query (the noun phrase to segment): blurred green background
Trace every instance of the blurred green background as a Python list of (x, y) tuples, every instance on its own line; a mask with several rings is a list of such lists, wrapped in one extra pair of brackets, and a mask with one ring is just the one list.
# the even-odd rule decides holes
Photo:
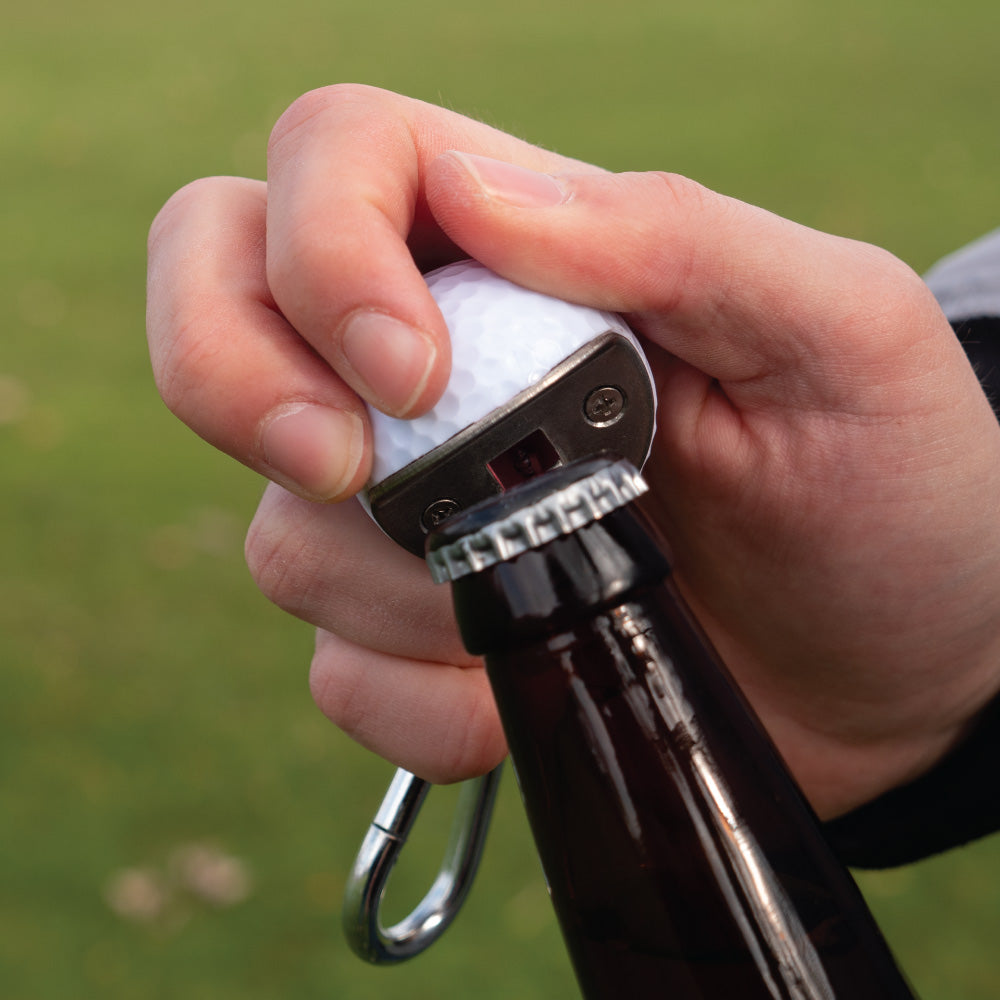
[[(576, 996), (512, 785), (507, 781), (480, 882), (461, 920), (434, 952), (402, 969), (370, 969), (348, 955), (337, 925), (343, 878), (392, 770), (336, 733), (312, 706), (305, 683), (312, 636), (259, 597), (242, 564), (241, 539), (261, 487), (253, 476), (210, 450), (165, 412), (153, 389), (143, 341), (144, 243), (148, 223), (169, 193), (196, 176), (223, 172), (263, 176), (266, 136), (279, 113), (305, 89), (348, 79), (380, 85), (458, 109), (558, 150), (614, 168), (667, 168), (814, 226), (882, 244), (919, 268), (1000, 222), (1000, 136), (996, 116), (996, 49), (1000, 9), (994, 0), (837, 0), (704, 0), (474, 4), (443, 0), (283, 0), (176, 0), (172, 3), (39, 0), (5, 13), (0, 40), (0, 295), (6, 317), (0, 344), (0, 524), (0, 996), (7, 1000), (89, 997), (196, 998), (568, 998)], [(996, 838), (916, 867), (862, 878), (863, 887), (924, 1000), (994, 1000), (1000, 993), (1000, 962), (994, 944), (1000, 912), (1000, 841)], [(425, 887), (444, 839), (451, 790), (442, 790), (395, 889), (399, 912)]]

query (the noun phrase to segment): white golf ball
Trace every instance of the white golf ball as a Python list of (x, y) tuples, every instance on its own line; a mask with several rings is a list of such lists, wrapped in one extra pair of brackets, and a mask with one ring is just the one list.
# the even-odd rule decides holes
[(477, 262), (469, 260), (447, 265), (424, 277), (444, 317), (451, 336), (452, 368), (448, 386), (437, 404), (426, 414), (413, 420), (398, 420), (370, 408), (374, 440), (374, 465), (370, 485), (377, 484), (485, 417), (543, 378), (554, 367), (599, 335), (611, 330), (626, 336), (638, 347), (638, 342), (622, 319), (616, 315), (573, 304), (526, 289), (504, 279)]

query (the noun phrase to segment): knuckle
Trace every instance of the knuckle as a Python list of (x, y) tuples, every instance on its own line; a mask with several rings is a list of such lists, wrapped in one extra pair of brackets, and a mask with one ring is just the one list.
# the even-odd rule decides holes
[(172, 335), (151, 348), (154, 379), (159, 394), (170, 411), (186, 422), (190, 422), (199, 408), (197, 401), (202, 397), (207, 375), (214, 367), (220, 347), (204, 335), (202, 317), (176, 315), (173, 322)]
[(286, 587), (290, 561), (287, 556), (284, 533), (276, 532), (271, 522), (258, 511), (248, 529), (244, 546), (244, 555), (250, 574), (261, 593), (273, 603), (280, 605)]
[(370, 672), (371, 664), (366, 661), (366, 651), (349, 645), (332, 633), (321, 631), (317, 632), (316, 647), (309, 670), (309, 689), (314, 702), (330, 722), (357, 742), (375, 749), (380, 745), (379, 733), (385, 724), (381, 714), (384, 709), (381, 699), (373, 699)]
[(309, 124), (328, 110), (332, 102), (332, 88), (320, 88), (308, 92), (294, 100), (278, 119), (272, 129), (268, 143), (267, 152), (269, 160), (282, 155), (290, 145), (297, 146), (299, 137)]
[(709, 198), (712, 193), (706, 187), (684, 175), (667, 171), (651, 171), (646, 175), (654, 187), (658, 190), (661, 197), (679, 207), (688, 210), (699, 210)]
[(294, 100), (278, 119), (271, 132), (268, 145), (268, 156), (283, 158), (296, 152), (318, 119), (357, 109), (361, 106), (384, 101), (389, 95), (377, 88), (360, 84), (342, 83), (311, 90)]
[(211, 197), (220, 182), (220, 178), (211, 177), (195, 179), (179, 189), (171, 195), (153, 219), (149, 234), (149, 243), (151, 251), (157, 247), (164, 236), (174, 229), (181, 216), (187, 216), (192, 206), (192, 202), (201, 202), (207, 197)]
[(888, 251), (868, 244), (855, 244), (858, 273), (854, 308), (845, 305), (850, 321), (848, 345), (861, 357), (869, 356), (884, 364), (901, 361), (907, 348), (919, 343), (932, 341), (947, 325), (930, 289), (914, 270)]
[[(284, 511), (285, 503), (284, 497), (263, 501), (248, 530), (244, 548), (246, 562), (252, 577), (262, 594), (274, 604), (289, 613), (301, 617), (307, 605), (306, 595), (310, 589), (308, 563), (304, 552), (305, 544), (301, 535), (292, 528)], [(271, 488), (266, 496), (273, 497), (277, 489)]]
[[(711, 252), (704, 238), (706, 228), (731, 224), (730, 214), (738, 210), (739, 204), (716, 193), (686, 176), (668, 171), (650, 171), (637, 176), (642, 190), (629, 192), (637, 202), (650, 207), (642, 226), (647, 227), (642, 240), (634, 245), (634, 266), (640, 278), (636, 283), (641, 292), (639, 301), (640, 309), (668, 314), (692, 308), (694, 302), (700, 311), (714, 305), (721, 296), (720, 289), (728, 282), (727, 265), (722, 256)], [(709, 297), (703, 293), (706, 288), (714, 289), (719, 293)]]

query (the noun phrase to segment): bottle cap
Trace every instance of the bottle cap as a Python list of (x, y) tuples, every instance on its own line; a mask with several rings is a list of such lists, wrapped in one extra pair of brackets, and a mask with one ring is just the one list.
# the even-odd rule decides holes
[(634, 465), (627, 460), (600, 457), (580, 461), (546, 472), (498, 497), (487, 500), (448, 521), (446, 525), (430, 536), (427, 549), (427, 562), (434, 582), (449, 582), (515, 558), (523, 552), (541, 547), (556, 538), (573, 532), (628, 504), (647, 491), (648, 487)]

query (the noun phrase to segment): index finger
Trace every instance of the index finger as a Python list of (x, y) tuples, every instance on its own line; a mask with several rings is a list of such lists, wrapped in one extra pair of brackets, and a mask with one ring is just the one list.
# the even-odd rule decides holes
[(446, 149), (459, 148), (507, 158), (534, 169), (557, 169), (573, 162), (452, 112), (373, 88), (352, 85), (327, 88), (307, 94), (294, 103), (276, 125), (269, 145), (267, 279), (281, 312), (322, 357), (368, 402), (394, 416), (415, 416), (427, 410), (443, 391), (450, 369), (449, 342), (444, 322), (421, 277), (411, 248), (438, 264), (461, 255), (433, 222), (423, 199), (422, 181), (427, 165)]
[(264, 275), (264, 222), (266, 193), (264, 184), (237, 178), (213, 178), (193, 183), (171, 198), (158, 215), (150, 232), (147, 325), (151, 359), (157, 385), (168, 407), (205, 440), (254, 469), (310, 499), (335, 500), (354, 494), (367, 479), (371, 462), (367, 414), (361, 401), (297, 334), (273, 304)]

